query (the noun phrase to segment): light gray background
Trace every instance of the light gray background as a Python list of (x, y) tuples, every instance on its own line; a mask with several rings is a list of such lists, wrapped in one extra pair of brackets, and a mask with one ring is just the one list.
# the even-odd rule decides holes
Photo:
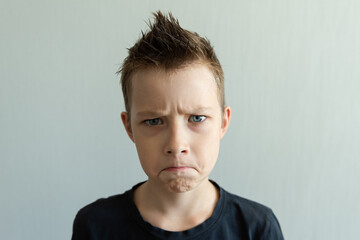
[(145, 178), (137, 159), (135, 147), (127, 137), (120, 120), (123, 103), (118, 76), (114, 75), (130, 47), (145, 29), (147, 20), (155, 10), (172, 11), (183, 26), (210, 39), (224, 67), (226, 78), (226, 98), (233, 111), (230, 129), (222, 143), (219, 159), (211, 177), (227, 190), (270, 206), (277, 215), (286, 238), (295, 240), (314, 239), (357, 239), (360, 234), (360, 66), (360, 0), (317, 0), (165, 1), (109, 1), (50, 1), (0, 0), (0, 7), (0, 208), (0, 239), (9, 240), (70, 239), (73, 219), (79, 208), (101, 197), (121, 193)]

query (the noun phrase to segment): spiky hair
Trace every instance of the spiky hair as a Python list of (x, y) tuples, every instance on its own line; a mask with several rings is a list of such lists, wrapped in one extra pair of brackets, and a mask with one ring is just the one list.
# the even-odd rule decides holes
[(181, 27), (177, 19), (170, 13), (166, 15), (159, 11), (154, 14), (155, 21), (148, 24), (150, 29), (146, 33), (142, 32), (140, 39), (136, 42), (134, 46), (128, 49), (128, 55), (125, 59), (120, 69), (117, 73), (121, 73), (121, 82), (126, 111), (130, 114), (131, 77), (133, 73), (139, 70), (153, 67), (156, 68), (163, 68), (166, 70), (177, 69), (194, 62), (199, 62), (207, 65), (212, 72), (218, 87), (220, 104), (223, 108), (225, 104), (224, 99), (224, 76), (222, 68), (218, 59), (215, 54), (214, 50), (210, 43), (206, 38), (200, 37), (197, 33), (186, 30)]

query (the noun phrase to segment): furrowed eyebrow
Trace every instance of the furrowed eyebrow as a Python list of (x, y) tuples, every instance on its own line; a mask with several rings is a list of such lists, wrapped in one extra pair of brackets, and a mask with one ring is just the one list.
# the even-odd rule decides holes
[(164, 112), (160, 112), (159, 110), (159, 112), (153, 111), (139, 111), (141, 112), (137, 112), (136, 115), (137, 116), (151, 116), (149, 117), (154, 116), (160, 116), (164, 115)]
[(212, 108), (210, 107), (199, 107), (201, 108), (196, 108), (189, 111), (193, 112), (200, 112), (212, 110)]
[(187, 109), (183, 109), (179, 112), (185, 113), (194, 114), (200, 114), (210, 112), (214, 109), (210, 107), (200, 107), (198, 108), (191, 108)]
[[(164, 116), (166, 115), (165, 111), (150, 111), (152, 110), (146, 111), (140, 111), (135, 114), (136, 116), (141, 117), (153, 117)], [(208, 107), (198, 107), (200, 108), (187, 109), (183, 109), (179, 112), (186, 113), (200, 113), (210, 111), (214, 108)]]

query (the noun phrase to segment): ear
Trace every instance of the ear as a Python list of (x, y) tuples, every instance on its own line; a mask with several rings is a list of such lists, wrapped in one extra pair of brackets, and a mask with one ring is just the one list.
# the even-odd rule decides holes
[(126, 131), (130, 139), (134, 142), (135, 142), (134, 139), (131, 127), (129, 116), (127, 112), (122, 112), (121, 115), (121, 119), (122, 121)]
[(222, 126), (221, 127), (220, 139), (222, 139), (226, 132), (228, 128), (230, 122), (231, 116), (231, 108), (229, 106), (225, 106), (223, 112)]

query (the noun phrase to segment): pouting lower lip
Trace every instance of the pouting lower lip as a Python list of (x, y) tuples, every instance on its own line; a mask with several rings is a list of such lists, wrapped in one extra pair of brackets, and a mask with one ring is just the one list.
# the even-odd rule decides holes
[(176, 171), (188, 169), (190, 167), (167, 167), (169, 168), (165, 168), (164, 170), (169, 171)]

